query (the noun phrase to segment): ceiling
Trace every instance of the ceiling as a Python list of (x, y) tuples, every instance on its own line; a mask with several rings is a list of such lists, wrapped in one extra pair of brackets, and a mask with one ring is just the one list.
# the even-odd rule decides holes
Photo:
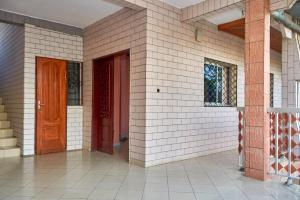
[(121, 9), (121, 7), (109, 3), (102, 0), (0, 0), (0, 10), (2, 10), (15, 13), (32, 17), (46, 20), (60, 23), (77, 27), (84, 28), (89, 25)]
[(243, 10), (239, 8), (229, 8), (231, 9), (227, 9), (221, 12), (216, 12), (216, 13), (209, 16), (205, 18), (205, 19), (211, 23), (218, 25), (233, 21), (239, 19), (243, 18)]
[(160, 0), (174, 6), (178, 8), (182, 8), (197, 4), (206, 0)]
[[(245, 20), (243, 17), (242, 19), (236, 20), (228, 23), (222, 24), (218, 26), (218, 30), (226, 32), (244, 39), (245, 37)], [(270, 35), (270, 48), (280, 53), (282, 52), (282, 36), (281, 32), (276, 29), (272, 27), (271, 26)]]

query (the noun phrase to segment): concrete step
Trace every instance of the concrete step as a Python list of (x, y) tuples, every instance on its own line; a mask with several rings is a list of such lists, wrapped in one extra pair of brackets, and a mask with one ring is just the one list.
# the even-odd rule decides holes
[(20, 148), (18, 147), (9, 147), (1, 148), (0, 146), (0, 158), (2, 158), (15, 157), (20, 156)]
[(0, 129), (0, 140), (2, 138), (6, 138), (13, 137), (13, 130), (11, 129)]
[(0, 129), (6, 129), (10, 128), (10, 121), (6, 121), (2, 120), (4, 121), (0, 121)]
[(7, 120), (7, 113), (3, 113), (5, 112), (1, 113), (0, 114), (0, 120)]
[(8, 137), (10, 138), (1, 138), (0, 141), (0, 148), (13, 147), (15, 147), (17, 143), (17, 138), (13, 137)]
[(3, 113), (4, 112), (4, 108), (5, 106), (4, 105), (0, 105), (0, 113)]

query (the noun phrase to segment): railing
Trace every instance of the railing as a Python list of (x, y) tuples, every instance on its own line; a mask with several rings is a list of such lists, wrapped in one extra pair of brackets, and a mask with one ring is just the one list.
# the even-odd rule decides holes
[[(291, 184), (293, 179), (300, 179), (300, 109), (292, 108), (271, 108), (267, 110), (270, 115), (270, 169), (268, 173), (288, 178), (287, 184)], [(243, 170), (244, 166), (244, 126), (245, 122), (244, 113), (244, 108), (238, 108), (238, 139), (239, 165)]]
[(268, 111), (270, 115), (270, 174), (273, 174), (285, 177), (289, 178), (288, 179), (287, 183), (290, 184), (292, 183), (292, 179), (300, 179), (300, 116), (300, 109), (292, 108), (270, 108)]
[(238, 162), (240, 169), (240, 171), (243, 171), (244, 169), (245, 160), (244, 157), (244, 126), (245, 122), (244, 115), (244, 108), (237, 108), (238, 112)]

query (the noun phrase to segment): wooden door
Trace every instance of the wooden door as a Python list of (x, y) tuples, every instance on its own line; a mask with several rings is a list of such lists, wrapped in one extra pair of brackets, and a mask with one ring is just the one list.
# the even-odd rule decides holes
[(92, 129), (93, 135), (93, 140), (92, 149), (95, 150), (111, 154), (113, 153), (113, 142), (114, 138), (113, 133), (113, 113), (114, 91), (114, 84), (113, 61), (113, 57), (103, 59), (94, 61), (93, 72), (93, 131)]
[(36, 61), (37, 64), (36, 69), (37, 76), (36, 89), (36, 154), (42, 154), (65, 151), (66, 147), (66, 87), (66, 69), (67, 65), (66, 61), (47, 58), (37, 58)]

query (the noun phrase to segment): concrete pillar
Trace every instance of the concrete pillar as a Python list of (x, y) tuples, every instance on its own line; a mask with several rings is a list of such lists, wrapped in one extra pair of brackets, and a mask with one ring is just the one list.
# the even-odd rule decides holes
[(270, 74), (270, 7), (269, 0), (246, 0), (245, 41), (245, 168), (246, 176), (261, 180), (267, 179), (267, 174), (269, 167), (270, 144), (269, 121), (269, 116), (266, 110), (269, 108)]

